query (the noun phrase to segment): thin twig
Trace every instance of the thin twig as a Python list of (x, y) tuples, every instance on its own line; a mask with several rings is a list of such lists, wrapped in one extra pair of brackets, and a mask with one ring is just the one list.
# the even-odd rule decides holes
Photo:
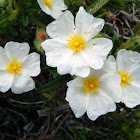
[(12, 102), (25, 105), (31, 105), (38, 104), (42, 104), (46, 102), (46, 101), (33, 102), (23, 102), (15, 100), (10, 98), (9, 100)]
[(47, 135), (44, 139), (48, 140), (46, 139), (52, 139), (57, 133), (60, 128), (64, 122), (69, 116), (71, 112), (71, 109), (66, 115), (59, 125), (57, 127), (54, 132), (50, 135)]
[(88, 7), (86, 1), (87, 0), (84, 0), (85, 7), (87, 8)]

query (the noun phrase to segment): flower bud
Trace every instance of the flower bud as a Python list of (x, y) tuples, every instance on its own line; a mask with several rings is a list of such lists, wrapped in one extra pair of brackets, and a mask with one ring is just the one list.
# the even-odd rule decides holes
[(37, 50), (43, 53), (44, 53), (44, 52), (41, 46), (41, 43), (47, 39), (48, 38), (47, 34), (45, 30), (41, 28), (37, 28), (36, 33), (36, 39), (34, 40), (34, 44)]

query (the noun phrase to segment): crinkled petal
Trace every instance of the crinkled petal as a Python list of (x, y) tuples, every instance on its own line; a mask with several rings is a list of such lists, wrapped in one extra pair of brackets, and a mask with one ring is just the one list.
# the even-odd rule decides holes
[(85, 79), (86, 78), (76, 77), (75, 79), (68, 82), (67, 84), (68, 88), (69, 86), (72, 87), (83, 87)]
[(100, 90), (99, 92), (91, 95), (90, 98), (87, 110), (87, 115), (89, 118), (90, 119), (94, 121), (95, 120), (100, 116), (105, 114), (109, 112), (112, 112), (116, 110), (116, 106), (112, 98), (110, 97), (102, 91)]
[(86, 77), (88, 76), (90, 72), (90, 68), (89, 67), (83, 58), (80, 54), (72, 54), (74, 55), (64, 58), (62, 65), (61, 65), (57, 67), (58, 73), (63, 75), (66, 74), (71, 73), (69, 74), (74, 75), (82, 77)]
[(41, 71), (40, 68), (40, 55), (36, 53), (32, 53), (27, 56), (25, 58), (22, 62), (22, 73), (25, 73), (29, 75), (30, 76), (35, 76), (39, 75), (40, 71)]
[(50, 15), (55, 19), (59, 18), (60, 16), (63, 12), (59, 9), (55, 7), (51, 7), (53, 8), (49, 9), (50, 11)]
[(0, 70), (0, 92), (7, 92), (10, 88), (13, 82), (13, 80), (14, 76), (9, 73), (9, 72), (4, 70)]
[(72, 57), (73, 53), (73, 51), (69, 49), (68, 43), (67, 45), (66, 42), (54, 39), (49, 39), (45, 41), (41, 44), (43, 49), (45, 50), (46, 57), (46, 61), (47, 65), (54, 67), (56, 67), (64, 63), (62, 62), (66, 60), (64, 59), (67, 59), (67, 57)]
[(52, 38), (58, 39), (61, 40), (65, 40), (65, 41), (75, 34), (74, 27), (75, 29), (74, 22), (74, 18), (71, 12), (67, 10), (68, 11), (63, 12), (60, 17), (48, 25), (46, 30), (48, 35)]
[(20, 43), (11, 41), (7, 43), (6, 42), (5, 48), (5, 52), (10, 61), (22, 61), (22, 59), (28, 55), (30, 48), (28, 44), (29, 43)]
[(138, 87), (131, 85), (126, 86), (124, 89), (123, 87), (122, 96), (122, 101), (126, 106), (130, 108), (134, 108), (136, 106), (140, 104), (140, 87)]
[(104, 63), (102, 59), (100, 57), (96, 56), (91, 56), (87, 54), (89, 53), (84, 52), (80, 53), (82, 54), (82, 56), (85, 60), (88, 65), (92, 68), (97, 69), (101, 69), (103, 67), (103, 63)]
[(6, 54), (5, 55), (5, 51), (1, 46), (0, 48), (0, 70), (6, 70), (6, 69), (8, 65), (9, 63), (10, 65), (10, 62)]
[(14, 80), (11, 88), (12, 92), (16, 94), (20, 94), (24, 92), (27, 92), (35, 88), (35, 84), (32, 78), (27, 75), (23, 74), (19, 74), (14, 76)]
[(115, 73), (116, 71), (116, 61), (113, 55), (111, 55), (104, 61), (103, 70), (106, 72)]
[(45, 51), (46, 57), (46, 61), (47, 65), (54, 67), (57, 67), (58, 73), (62, 75), (66, 74), (77, 75), (83, 77), (85, 77), (89, 75), (90, 69), (89, 67), (83, 58), (79, 53), (77, 54), (75, 53), (70, 49), (68, 44), (64, 41), (62, 41), (54, 39), (48, 39), (41, 44), (42, 46)]
[(140, 65), (139, 65), (135, 67), (131, 73), (131, 77), (133, 81), (132, 80), (131, 84), (140, 88)]
[(67, 7), (64, 2), (64, 0), (53, 0), (54, 7), (56, 7), (61, 10), (66, 10), (67, 8)]
[(88, 41), (98, 34), (103, 28), (104, 24), (104, 20), (100, 18), (98, 18), (92, 17), (94, 16), (90, 14), (85, 11), (83, 7), (80, 7), (78, 13), (77, 12), (75, 23), (76, 23), (76, 27), (78, 35), (83, 36), (86, 40), (87, 41)]
[(103, 60), (105, 60), (107, 56), (112, 48), (112, 41), (110, 39), (102, 38), (96, 38), (98, 39), (93, 39), (87, 43), (86, 42), (86, 46), (85, 49), (81, 51), (81, 53), (86, 62), (90, 65), (89, 66), (95, 69), (100, 69), (102, 68), (104, 63)]
[(119, 74), (111, 73), (106, 73), (108, 74), (104, 74), (101, 78), (100, 76), (100, 87), (102, 90), (103, 91), (117, 103), (119, 103), (121, 101), (122, 95), (121, 80), (121, 76)]
[(122, 50), (118, 51), (117, 56), (117, 67), (118, 71), (124, 70), (122, 71), (126, 70), (124, 71), (132, 73), (130, 72), (134, 70), (132, 69), (135, 69), (136, 66), (139, 65), (140, 61), (140, 53), (139, 53), (135, 51), (130, 51), (129, 49), (129, 51), (124, 49), (120, 49)]
[(77, 88), (69, 87), (66, 94), (66, 99), (69, 103), (69, 105), (74, 113), (76, 117), (77, 118), (81, 117), (86, 112), (89, 100), (89, 96), (90, 98), (89, 94), (85, 95), (85, 93), (83, 89), (81, 88)]

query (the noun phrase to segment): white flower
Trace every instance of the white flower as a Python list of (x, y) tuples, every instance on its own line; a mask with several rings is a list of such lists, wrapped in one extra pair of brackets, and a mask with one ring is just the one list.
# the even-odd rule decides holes
[(89, 75), (90, 71), (90, 67), (95, 69), (99, 69), (102, 68), (104, 61), (106, 58), (109, 52), (112, 48), (112, 42), (110, 39), (104, 38), (100, 38), (92, 39), (93, 37), (99, 33), (102, 29), (104, 25), (104, 20), (99, 18), (96, 18), (91, 15), (85, 11), (83, 7), (80, 7), (80, 8), (76, 16), (75, 23), (74, 25), (74, 18), (71, 12), (70, 11), (66, 11), (57, 19), (51, 23), (47, 26), (47, 34), (53, 39), (48, 39), (41, 44), (46, 54), (46, 59), (47, 65), (54, 67), (58, 67), (57, 68), (58, 73), (62, 75), (70, 73), (71, 75), (75, 75), (83, 77), (87, 77)]
[(29, 54), (30, 47), (29, 47), (28, 43), (21, 43), (13, 42), (11, 41), (6, 44), (4, 48), (0, 47), (0, 90), (1, 92), (5, 92), (8, 91), (11, 87), (12, 92), (18, 94), (32, 90), (34, 87), (35, 89), (35, 84), (31, 77), (30, 76), (34, 77), (38, 75), (40, 72), (40, 58), (39, 54), (35, 53), (33, 53)]
[(62, 10), (66, 10), (67, 8), (68, 7), (64, 4), (64, 0), (37, 0), (39, 5), (40, 5), (40, 6), (42, 10), (43, 11), (47, 14), (50, 15), (55, 19), (56, 19), (61, 15), (62, 11)]
[(68, 87), (68, 89), (66, 95), (66, 99), (69, 103), (70, 106), (74, 113), (77, 118), (81, 117), (86, 112), (87, 112), (87, 116), (92, 120), (96, 120), (99, 116), (105, 114), (109, 112), (115, 111), (116, 107), (115, 102), (119, 103), (122, 97), (120, 83), (121, 83), (121, 79), (120, 75), (115, 73), (116, 71), (116, 63), (114, 57), (110, 56), (109, 58), (105, 60), (105, 63), (102, 69), (98, 70), (91, 69), (91, 71), (89, 77), (85, 78), (78, 77), (71, 81), (67, 83)]
[(128, 51), (124, 49), (121, 49), (117, 54), (117, 71), (121, 76), (121, 80), (122, 94), (122, 98), (121, 100), (127, 107), (132, 108), (140, 104), (140, 54), (137, 52), (132, 51)]

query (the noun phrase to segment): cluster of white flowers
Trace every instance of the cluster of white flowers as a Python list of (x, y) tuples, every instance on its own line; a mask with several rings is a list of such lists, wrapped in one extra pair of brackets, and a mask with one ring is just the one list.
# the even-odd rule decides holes
[(86, 111), (88, 116), (92, 120), (96, 120), (99, 116), (116, 110), (116, 103), (123, 102), (126, 106), (131, 108), (136, 106), (140, 104), (140, 76), (138, 71), (140, 67), (140, 55), (138, 52), (128, 51), (123, 49), (118, 52), (116, 61), (114, 57), (110, 55), (107, 59), (108, 55), (113, 46), (112, 40), (105, 38), (94, 38), (103, 28), (104, 24), (104, 20), (99, 18), (94, 17), (85, 11), (83, 7), (80, 7), (77, 13), (75, 20), (71, 12), (67, 10), (60, 15), (60, 17), (55, 20), (47, 26), (46, 31), (51, 39), (48, 39), (41, 44), (45, 52), (46, 56), (46, 61), (47, 65), (53, 67), (57, 67), (58, 73), (62, 75), (67, 74), (76, 75), (77, 77), (73, 80), (67, 83), (68, 89), (66, 95), (66, 99), (74, 113), (77, 118), (81, 117)]
[[(57, 67), (58, 73), (62, 75), (67, 74), (76, 75), (77, 77), (73, 80), (67, 83), (68, 89), (66, 95), (66, 99), (74, 113), (77, 118), (81, 117), (86, 111), (88, 117), (92, 120), (96, 120), (99, 116), (116, 110), (116, 103), (122, 102), (128, 107), (132, 108), (140, 104), (140, 71), (139, 73), (140, 65), (140, 54), (137, 52), (129, 51), (122, 49), (118, 52), (116, 60), (111, 54), (107, 59), (107, 57), (113, 46), (112, 40), (105, 38), (93, 38), (103, 29), (104, 23), (104, 19), (96, 18), (85, 11), (84, 7), (80, 7), (75, 19), (70, 11), (61, 12), (67, 9), (65, 5), (63, 0), (37, 0), (42, 10), (56, 19), (46, 27), (48, 28), (46, 30), (50, 38), (44, 41), (41, 45), (45, 52), (46, 56), (46, 61), (47, 65), (53, 67)], [(35, 88), (35, 84), (31, 77), (39, 75), (40, 71), (40, 58), (37, 53), (33, 53), (29, 54), (29, 45), (26, 43), (8, 42), (4, 48), (0, 47), (0, 92), (6, 92), (11, 88), (12, 92), (18, 94), (29, 91)]]

